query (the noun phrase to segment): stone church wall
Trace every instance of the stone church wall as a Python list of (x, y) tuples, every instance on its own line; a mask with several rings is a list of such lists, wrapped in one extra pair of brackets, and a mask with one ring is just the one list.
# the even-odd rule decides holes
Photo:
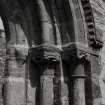
[[(100, 57), (98, 58), (99, 62), (98, 63), (100, 66), (99, 71), (97, 68), (97, 64), (94, 64), (94, 67), (95, 65), (97, 71), (96, 71), (93, 73), (92, 74), (93, 79), (92, 80), (94, 85), (96, 85), (96, 86), (97, 88), (94, 91), (94, 93), (98, 95), (97, 99), (96, 97), (93, 103), (95, 104), (93, 105), (105, 105), (105, 0), (90, 0), (92, 6), (94, 17), (95, 24), (97, 37), (101, 40), (103, 41), (103, 47), (100, 52)], [(98, 87), (99, 91), (100, 89), (100, 92), (98, 91), (97, 90)]]

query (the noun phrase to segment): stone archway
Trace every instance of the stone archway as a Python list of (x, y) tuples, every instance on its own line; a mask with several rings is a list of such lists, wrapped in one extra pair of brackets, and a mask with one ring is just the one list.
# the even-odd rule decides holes
[[(85, 63), (90, 62), (94, 62), (90, 58), (88, 59), (89, 55), (93, 57), (93, 55), (97, 56), (97, 53), (93, 51), (91, 47), (96, 48), (100, 48), (100, 44), (96, 45), (95, 34), (95, 29), (93, 17), (90, 4), (88, 6), (89, 1), (79, 0), (56, 0), (58, 1), (51, 0), (50, 2), (47, 0), (33, 0), (31, 1), (27, 0), (23, 1), (19, 0), (1, 0), (0, 7), (0, 13), (3, 21), (6, 34), (6, 66), (4, 76), (5, 92), (4, 105), (32, 105), (39, 104), (43, 105), (56, 104), (60, 104), (67, 105), (72, 103), (76, 105), (85, 105), (85, 92), (84, 81), (86, 77), (85, 72)], [(66, 71), (69, 73), (66, 77), (66, 82), (62, 79), (65, 79), (62, 74)], [(70, 96), (70, 88), (73, 88), (72, 96)], [(87, 18), (87, 14), (91, 14), (91, 18)], [(69, 82), (72, 83), (72, 87), (69, 87)], [(68, 67), (63, 67), (63, 64), (65, 65)], [(94, 69), (93, 65), (90, 69)], [(39, 96), (36, 95), (38, 91)], [(89, 44), (90, 42), (91, 40), (92, 44)], [(58, 94), (55, 92), (58, 91)]]

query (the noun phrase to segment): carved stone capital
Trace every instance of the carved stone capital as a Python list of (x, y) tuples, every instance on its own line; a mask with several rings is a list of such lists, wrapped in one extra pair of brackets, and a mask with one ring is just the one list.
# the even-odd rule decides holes
[(90, 51), (87, 51), (87, 48), (85, 46), (76, 44), (69, 44), (71, 43), (67, 44), (69, 45), (63, 46), (62, 50), (63, 49), (62, 55), (62, 59), (68, 61), (70, 61), (71, 57), (75, 58), (75, 60), (88, 61), (90, 60)]
[(51, 44), (43, 44), (41, 45), (40, 45), (36, 47), (32, 48), (29, 50), (29, 54), (31, 58), (34, 62), (49, 62), (47, 63), (52, 62), (59, 62), (60, 58), (60, 56), (61, 50), (55, 46)]

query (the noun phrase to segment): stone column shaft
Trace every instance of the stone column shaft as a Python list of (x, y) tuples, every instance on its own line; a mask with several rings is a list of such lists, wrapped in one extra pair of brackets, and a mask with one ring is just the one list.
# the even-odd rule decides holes
[(39, 86), (40, 90), (40, 98), (39, 96), (40, 100), (39, 98), (40, 102), (39, 102), (40, 104), (41, 105), (53, 105), (54, 98), (53, 87), (54, 87), (53, 84), (54, 73), (56, 69), (56, 67), (59, 61), (60, 57), (60, 50), (55, 46), (51, 44), (45, 44), (38, 46), (29, 50), (31, 51), (29, 52), (32, 59), (39, 67), (40, 69), (40, 88)]
[(73, 96), (72, 97), (73, 101), (72, 99), (73, 105), (85, 105), (85, 87), (84, 83), (85, 85), (85, 80), (84, 67), (83, 65), (79, 64), (79, 66), (77, 66), (75, 72), (74, 70), (74, 74), (71, 75), (70, 73), (71, 77), (71, 80), (70, 80), (72, 83)]
[(54, 69), (50, 69), (50, 68), (46, 66), (46, 68), (41, 68), (44, 70), (42, 74), (40, 76), (40, 105), (53, 105), (53, 81), (54, 73)]
[(84, 50), (80, 50), (80, 48), (83, 46), (79, 46), (76, 44), (68, 44), (67, 46), (63, 47), (63, 52), (62, 57), (65, 62), (67, 62), (69, 69), (70, 84), (69, 82), (70, 91), (69, 89), (70, 93), (69, 92), (70, 96), (70, 103), (74, 105), (86, 105), (85, 98), (85, 80), (86, 76), (85, 74), (84, 65), (88, 60), (88, 55)]
[(52, 21), (51, 18), (53, 17), (49, 16), (53, 13), (49, 13), (52, 11), (48, 1), (47, 2), (44, 0), (37, 0), (40, 10), (39, 8), (40, 15), (41, 27), (40, 33), (43, 35), (41, 35), (42, 41), (42, 43), (52, 43), (53, 42), (54, 44), (53, 40), (54, 42), (53, 35)]
[[(6, 62), (6, 66), (8, 67), (6, 72), (5, 75), (6, 75), (5, 79), (6, 77), (5, 82), (5, 99), (4, 101), (5, 105), (23, 105), (27, 104), (24, 102), (26, 102), (25, 89), (25, 62), (26, 60), (25, 55), (21, 54), (24, 53), (25, 50), (24, 47), (22, 51), (18, 50), (16, 50), (16, 46), (14, 47), (12, 47), (8, 48), (7, 52), (8, 58)], [(15, 55), (16, 53), (17, 55), (17, 56)]]
[(82, 78), (74, 80), (73, 81), (74, 85), (73, 83), (74, 87), (73, 85), (74, 93), (73, 105), (85, 105), (85, 94), (84, 83), (84, 79), (80, 79)]

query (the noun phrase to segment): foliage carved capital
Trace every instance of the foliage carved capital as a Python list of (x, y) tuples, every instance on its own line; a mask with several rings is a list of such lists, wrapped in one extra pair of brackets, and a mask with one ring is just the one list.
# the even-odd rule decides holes
[(29, 54), (31, 58), (34, 62), (49, 62), (47, 63), (52, 62), (59, 62), (60, 58), (60, 56), (61, 50), (55, 46), (50, 44), (43, 44), (41, 45), (40, 45), (36, 47), (32, 48), (29, 50)]

